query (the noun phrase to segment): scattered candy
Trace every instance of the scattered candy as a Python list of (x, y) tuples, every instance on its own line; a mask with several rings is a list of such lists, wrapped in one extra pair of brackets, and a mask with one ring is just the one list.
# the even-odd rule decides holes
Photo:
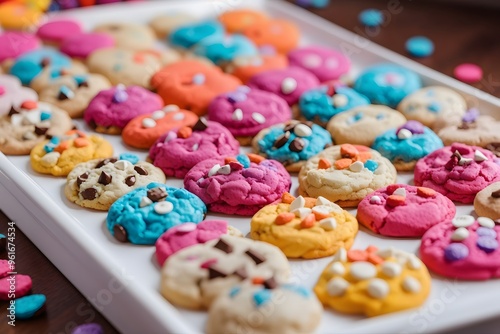
[(450, 262), (457, 261), (466, 258), (469, 254), (469, 250), (466, 245), (465, 245), (461, 243), (452, 243), (445, 248), (444, 253), (445, 259)]
[(405, 45), (407, 50), (409, 54), (415, 57), (426, 57), (431, 55), (434, 51), (434, 44), (429, 38), (422, 36), (416, 36), (407, 40)]
[(466, 83), (473, 83), (478, 82), (482, 79), (483, 75), (483, 71), (482, 68), (475, 64), (469, 63), (463, 63), (465, 64), (458, 65), (454, 70), (454, 75), (457, 79)]
[(390, 290), (388, 283), (385, 280), (377, 278), (373, 278), (375, 279), (371, 279), (368, 285), (367, 289), (370, 296), (377, 299), (381, 299), (385, 298), (388, 294)]
[(293, 78), (289, 77), (284, 79), (281, 85), (281, 90), (283, 94), (290, 94), (296, 90), (297, 86), (297, 81)]
[(83, 324), (78, 326), (74, 328), (71, 334), (104, 334), (104, 330), (103, 330), (102, 326), (96, 323), (86, 323), (88, 324)]
[(318, 169), (327, 169), (331, 167), (331, 165), (330, 161), (324, 158), (320, 158), (319, 162), (318, 163)]
[(31, 318), (43, 313), (46, 300), (45, 295), (41, 294), (35, 294), (15, 299), (15, 306), (16, 318), (23, 320)]
[(382, 24), (384, 20), (383, 14), (380, 10), (374, 9), (368, 9), (361, 12), (358, 17), (359, 21), (364, 25), (370, 27), (376, 27)]

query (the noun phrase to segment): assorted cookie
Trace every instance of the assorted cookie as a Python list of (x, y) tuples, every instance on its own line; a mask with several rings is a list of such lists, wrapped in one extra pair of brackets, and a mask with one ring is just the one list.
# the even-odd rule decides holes
[(152, 29), (145, 25), (130, 22), (124, 23), (113, 22), (99, 25), (94, 28), (92, 32), (100, 33), (104, 33), (111, 36), (114, 40), (114, 45), (117, 47), (133, 50), (148, 50), (153, 48), (156, 41), (155, 35)]
[(437, 132), (439, 136), (443, 141), (445, 145), (450, 145), (456, 142), (458, 142), (474, 146), (487, 147), (488, 144), (500, 142), (500, 121), (489, 115), (479, 115), (478, 109), (471, 109), (461, 117), (461, 119), (457, 121), (457, 116), (447, 118), (447, 121), (443, 127)]
[(219, 123), (200, 118), (194, 125), (181, 127), (167, 132), (159, 138), (151, 148), (149, 152), (149, 158), (153, 164), (161, 169), (167, 176), (171, 176), (182, 179), (190, 169), (200, 162), (209, 159), (234, 155), (239, 153), (239, 144), (229, 131)]
[[(171, 187), (161, 183), (152, 182), (146, 186), (138, 188), (121, 197), (112, 204), (107, 215), (106, 224), (107, 228), (112, 236), (120, 242), (128, 242), (138, 245), (154, 245), (158, 238), (165, 232), (172, 227), (186, 223), (197, 223), (201, 222), (206, 214), (206, 205), (196, 196), (184, 189)], [(139, 173), (135, 168), (135, 172)]]
[(224, 68), (226, 72), (240, 79), (243, 83), (247, 83), (254, 75), (271, 70), (284, 69), (288, 66), (288, 59), (283, 55), (272, 52), (266, 54), (262, 54), (251, 56), (240, 56), (236, 57), (228, 64)]
[(237, 34), (233, 35), (217, 36), (212, 36), (205, 38), (197, 43), (191, 50), (196, 55), (207, 58), (215, 64), (220, 66), (231, 61), (236, 57), (249, 56), (255, 56), (259, 53), (256, 47), (248, 38), (242, 35)]
[(201, 41), (206, 38), (211, 37), (224, 37), (224, 28), (219, 22), (215, 21), (203, 21), (201, 22), (189, 23), (179, 26), (171, 31), (168, 40), (171, 45), (179, 48), (188, 49), (194, 46)]
[(164, 183), (166, 180), (165, 176), (161, 170), (146, 162), (138, 162), (134, 163), (121, 157), (113, 157), (104, 159), (97, 159), (81, 163), (75, 166), (68, 175), (64, 192), (67, 199), (72, 202), (80, 206), (93, 209), (107, 211), (116, 200), (124, 195), (137, 188), (146, 186), (152, 182)]
[(243, 29), (242, 33), (251, 40), (258, 46), (272, 46), (278, 53), (285, 54), (297, 47), (300, 37), (300, 32), (297, 26), (292, 21), (277, 19), (271, 19), (261, 22), (254, 22)]
[(32, 101), (36, 102), (38, 100), (38, 96), (35, 91), (29, 88), (21, 86), (21, 82), (17, 77), (9, 75), (0, 75), (0, 116), (9, 113), (13, 109), (19, 109), (24, 101)]
[(259, 211), (252, 217), (250, 237), (255, 240), (264, 241), (279, 247), (288, 258), (300, 258), (311, 259), (324, 257), (332, 255), (342, 248), (349, 249), (352, 245), (358, 230), (358, 224), (356, 218), (336, 204), (323, 197), (314, 198), (294, 197), (288, 193), (284, 193), (280, 203), (268, 205)]
[(491, 184), (482, 190), (478, 192), (474, 200), (474, 210), (479, 216), (486, 217), (493, 219), (500, 219), (500, 181)]

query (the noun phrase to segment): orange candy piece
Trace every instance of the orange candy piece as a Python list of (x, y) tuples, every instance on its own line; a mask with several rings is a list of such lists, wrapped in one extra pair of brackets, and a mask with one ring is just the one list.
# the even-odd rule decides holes
[(258, 164), (264, 160), (265, 160), (265, 158), (259, 155), (251, 153), (250, 152), (247, 156), (251, 162), (256, 163)]
[(283, 194), (281, 199), (282, 203), (289, 204), (291, 204), (295, 198), (294, 196), (287, 192), (283, 193)]
[(380, 264), (384, 262), (383, 258), (382, 258), (378, 255), (374, 253), (368, 253), (367, 258), (368, 261), (375, 265)]
[(236, 158), (232, 157), (226, 157), (224, 160), (224, 162), (226, 165), (230, 163), (231, 162), (238, 162)]
[(391, 195), (387, 198), (386, 203), (390, 206), (394, 207), (398, 206), (406, 204), (405, 203), (405, 197), (403, 196), (395, 195)]
[(26, 100), (21, 104), (21, 108), (31, 110), (37, 108), (37, 102), (32, 100)]
[(344, 158), (355, 158), (359, 153), (358, 149), (354, 146), (350, 144), (342, 144), (340, 150), (341, 156)]
[(340, 159), (336, 161), (335, 160), (334, 167), (339, 170), (346, 169), (352, 164), (352, 160), (347, 158), (342, 158), (344, 159)]
[(322, 212), (319, 212), (313, 209), (312, 212), (314, 214), (315, 218), (317, 221), (321, 221), (322, 219), (329, 218), (330, 216), (330, 214)]
[(74, 140), (74, 146), (78, 148), (88, 146), (89, 144), (89, 143), (88, 139), (83, 137), (79, 137)]
[(316, 204), (316, 199), (314, 198), (308, 197), (303, 198), (305, 199), (305, 203), (304, 207), (309, 208), (313, 208)]
[(326, 159), (324, 158), (320, 158), (319, 162), (318, 163), (318, 169), (327, 169), (331, 167), (331, 163)]
[(179, 129), (177, 135), (180, 138), (189, 138), (192, 134), (192, 128), (190, 127), (183, 127)]
[(430, 188), (424, 187), (418, 187), (417, 190), (417, 195), (423, 197), (427, 198), (429, 197), (433, 197), (436, 195), (436, 191)]
[(367, 247), (366, 250), (369, 253), (373, 253), (379, 250), (378, 249), (376, 246), (371, 245)]
[(356, 161), (360, 161), (364, 163), (368, 160), (371, 159), (372, 155), (371, 152), (360, 152), (356, 157)]
[(282, 225), (286, 224), (290, 222), (295, 218), (295, 214), (288, 212), (282, 212), (284, 213), (280, 213), (275, 220), (275, 224), (278, 225)]
[(265, 280), (263, 279), (265, 278), (259, 277), (255, 277), (253, 278), (252, 279), (252, 283), (255, 284), (263, 284)]
[(62, 153), (64, 151), (69, 148), (69, 142), (67, 141), (63, 141), (65, 142), (61, 142), (54, 150), (56, 152)]
[(315, 222), (316, 222), (315, 216), (314, 214), (310, 214), (304, 218), (301, 222), (300, 228), (309, 228), (313, 227)]
[(368, 258), (368, 254), (366, 251), (360, 250), (354, 249), (356, 250), (350, 250), (347, 252), (347, 256), (348, 260), (352, 262), (361, 261), (366, 261)]

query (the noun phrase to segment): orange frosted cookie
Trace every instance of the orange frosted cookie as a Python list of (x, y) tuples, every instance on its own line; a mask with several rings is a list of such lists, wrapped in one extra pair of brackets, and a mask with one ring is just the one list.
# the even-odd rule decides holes
[(296, 25), (289, 21), (276, 19), (250, 25), (242, 32), (258, 46), (272, 45), (279, 53), (285, 54), (298, 46), (300, 36), (300, 32)]
[(267, 21), (268, 17), (263, 13), (257, 11), (245, 9), (238, 10), (228, 11), (219, 16), (219, 20), (224, 26), (228, 33), (240, 33), (246, 28), (251, 25), (256, 24), (261, 24)]

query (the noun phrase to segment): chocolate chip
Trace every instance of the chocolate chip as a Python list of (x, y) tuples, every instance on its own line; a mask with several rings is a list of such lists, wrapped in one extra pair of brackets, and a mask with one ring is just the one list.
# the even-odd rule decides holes
[(97, 164), (95, 168), (100, 168), (109, 163), (114, 163), (118, 160), (115, 158), (107, 158), (102, 160)]
[(83, 81), (79, 83), (78, 82), (78, 86), (79, 88), (84, 87), (89, 87), (89, 85), (87, 81)]
[(500, 142), (493, 142), (486, 145), (485, 148), (489, 150), (493, 153), (498, 157), (500, 157)]
[(90, 127), (95, 130), (97, 127), (97, 125), (95, 121), (94, 120), (90, 120), (88, 123), (89, 127)]
[(8, 114), (8, 116), (11, 116), (19, 113), (19, 111), (12, 105)]
[(496, 198), (500, 198), (500, 189), (498, 190), (497, 190), (493, 192), (492, 191), (491, 197)]
[(85, 200), (94, 200), (96, 197), (97, 199), (97, 190), (94, 188), (88, 188), (86, 189), (80, 193)]
[(62, 91), (60, 91), (57, 98), (59, 99), (57, 100), (63, 101), (69, 99), (69, 97)]
[(158, 187), (157, 188), (149, 189), (147, 192), (147, 196), (151, 201), (156, 202), (162, 201), (166, 199), (167, 196), (168, 198), (168, 194), (165, 189)]
[(245, 267), (243, 266), (236, 270), (236, 271), (232, 274), (237, 276), (241, 279), (244, 280), (249, 277)]
[(147, 170), (140, 166), (135, 166), (134, 169), (139, 175), (148, 175), (148, 174)]
[(78, 176), (76, 182), (78, 187), (84, 182), (88, 179), (89, 175), (89, 173), (87, 172), (84, 173)]
[[(450, 171), (457, 165), (460, 158), (458, 158), (454, 153), (450, 158), (450, 159), (445, 165), (445, 169), (449, 170)], [(457, 150), (456, 153), (458, 153), (459, 154)]]
[(289, 131), (293, 131), (293, 130), (297, 124), (296, 122), (287, 122), (283, 130), (285, 132)]
[(206, 119), (204, 117), (200, 117), (196, 123), (192, 128), (193, 131), (203, 131), (207, 129), (208, 128), (208, 124)]
[(233, 246), (229, 244), (222, 239), (218, 239), (220, 240), (214, 245), (214, 248), (218, 249), (224, 252), (229, 254), (230, 253), (233, 251)]
[(266, 289), (275, 289), (278, 285), (274, 277), (268, 278), (270, 279), (265, 280), (263, 284)]
[(289, 147), (290, 151), (295, 152), (300, 152), (304, 149), (305, 145), (306, 145), (304, 140), (300, 138), (296, 137), (290, 144)]
[(104, 171), (102, 171), (99, 177), (98, 182), (99, 183), (105, 185), (107, 185), (111, 183), (112, 179), (112, 175), (109, 174)]
[(40, 135), (38, 136), (45, 135), (48, 130), (48, 128), (46, 127), (41, 127), (35, 126), (35, 134)]
[(6, 249), (7, 243), (6, 236), (4, 235), (0, 235), (0, 253), (4, 252)]
[(45, 138), (49, 140), (53, 138), (53, 135), (49, 134), (47, 134), (46, 133)]
[(128, 241), (128, 237), (127, 233), (125, 229), (122, 225), (116, 224), (118, 225), (114, 225), (113, 230), (113, 234), (115, 238), (116, 239), (120, 242), (124, 243)]
[(217, 278), (223, 278), (227, 276), (227, 274), (226, 274), (221, 271), (217, 269), (213, 268), (213, 266), (212, 266), (208, 268), (209, 276), (209, 280), (211, 280)]
[(278, 137), (275, 141), (273, 145), (273, 147), (278, 148), (280, 148), (286, 144), (290, 137), (290, 132), (288, 131)]
[(477, 128), (477, 126), (476, 122), (462, 122), (461, 125), (458, 126), (458, 129), (463, 130), (473, 129)]
[(40, 64), (42, 67), (46, 67), (46, 66), (50, 65), (51, 61), (51, 59), (46, 57), (47, 58), (43, 58), (40, 63)]
[(72, 130), (78, 130), (78, 127), (75, 125), (73, 125)]
[(265, 261), (265, 257), (259, 253), (254, 250), (249, 249), (244, 253), (248, 256), (254, 261), (256, 265), (260, 265), (259, 264), (264, 262)]
[(134, 185), (136, 182), (136, 177), (133, 175), (129, 175), (131, 176), (128, 176), (125, 180), (126, 185), (130, 187)]

